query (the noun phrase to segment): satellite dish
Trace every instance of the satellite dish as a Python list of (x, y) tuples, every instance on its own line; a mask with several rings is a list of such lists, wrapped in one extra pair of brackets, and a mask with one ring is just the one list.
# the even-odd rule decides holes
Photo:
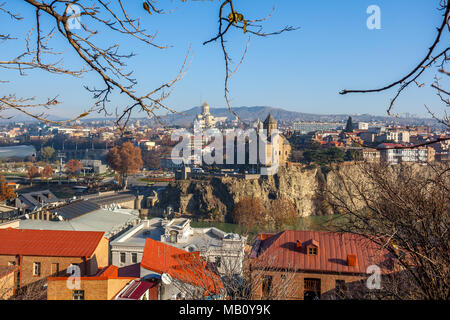
[(172, 283), (172, 278), (169, 274), (165, 273), (163, 273), (161, 277), (161, 279), (164, 284), (169, 285)]

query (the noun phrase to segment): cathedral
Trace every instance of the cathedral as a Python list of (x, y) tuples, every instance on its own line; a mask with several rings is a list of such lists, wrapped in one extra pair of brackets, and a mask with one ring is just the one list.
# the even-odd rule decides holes
[(202, 106), (202, 113), (197, 115), (195, 120), (199, 123), (201, 129), (206, 130), (204, 129), (214, 128), (216, 123), (215, 117), (210, 114), (210, 108), (207, 102), (205, 101)]

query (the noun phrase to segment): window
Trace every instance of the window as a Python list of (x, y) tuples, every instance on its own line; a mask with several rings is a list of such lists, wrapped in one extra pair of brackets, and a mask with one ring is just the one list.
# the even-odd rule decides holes
[(132, 253), (131, 255), (132, 259), (132, 263), (137, 263), (137, 253)]
[(263, 276), (262, 281), (262, 297), (264, 298), (268, 298), (270, 295), (272, 284), (272, 276)]
[(73, 300), (84, 300), (84, 290), (73, 290)]
[(315, 300), (320, 299), (321, 289), (321, 280), (319, 279), (309, 278), (305, 278), (304, 281), (304, 299), (307, 300)]
[(124, 253), (120, 253), (120, 261), (121, 263), (125, 263), (126, 261), (126, 254)]
[(51, 274), (58, 274), (59, 272), (59, 263), (52, 263), (51, 268)]
[(41, 263), (39, 262), (34, 262), (33, 265), (33, 275), (36, 276), (40, 276), (41, 272)]
[(309, 247), (308, 250), (308, 254), (311, 255), (317, 255), (317, 248), (315, 247)]
[(16, 265), (15, 261), (9, 261), (8, 264), (8, 266), (15, 266)]

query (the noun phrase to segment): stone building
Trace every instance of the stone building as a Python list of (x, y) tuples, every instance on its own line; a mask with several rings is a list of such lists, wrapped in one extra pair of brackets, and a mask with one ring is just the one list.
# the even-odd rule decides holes
[[(290, 157), (291, 151), (291, 147), (289, 143), (285, 137), (276, 130), (278, 130), (278, 126), (277, 122), (271, 114), (269, 114), (263, 123), (263, 129), (266, 130), (267, 139), (267, 143), (265, 146), (266, 150), (265, 154), (268, 159), (273, 159), (273, 153), (276, 149), (278, 152), (278, 165), (285, 165)], [(270, 161), (263, 161), (269, 166), (273, 163), (269, 160)], [(278, 143), (275, 147), (274, 143)], [(272, 149), (275, 148), (275, 150)]]

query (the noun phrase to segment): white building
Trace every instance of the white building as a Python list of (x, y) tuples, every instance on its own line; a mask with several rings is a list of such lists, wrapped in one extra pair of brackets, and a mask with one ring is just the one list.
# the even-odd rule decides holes
[(154, 240), (160, 241), (188, 252), (198, 251), (208, 262), (214, 264), (222, 275), (241, 274), (243, 266), (244, 251), (247, 238), (233, 233), (227, 233), (214, 227), (206, 228), (192, 228), (190, 224), (192, 220), (184, 218), (178, 218), (171, 220), (165, 220), (161, 218), (156, 218), (144, 221), (110, 243), (111, 247), (112, 264), (121, 267), (141, 262), (146, 239), (150, 238)]
[(356, 129), (361, 130), (368, 130), (369, 128), (369, 123), (365, 122), (357, 122), (355, 126)]
[(206, 129), (215, 127), (216, 121), (214, 117), (210, 113), (210, 108), (206, 101), (205, 101), (203, 105), (202, 106), (202, 113), (197, 115), (195, 120), (199, 123), (201, 129)]
[(398, 149), (394, 149), (395, 145), (389, 144), (382, 144), (383, 149), (380, 149), (380, 156), (381, 160), (387, 162), (391, 164), (396, 164), (404, 162), (421, 162), (426, 163), (429, 159), (429, 149), (427, 148)]

